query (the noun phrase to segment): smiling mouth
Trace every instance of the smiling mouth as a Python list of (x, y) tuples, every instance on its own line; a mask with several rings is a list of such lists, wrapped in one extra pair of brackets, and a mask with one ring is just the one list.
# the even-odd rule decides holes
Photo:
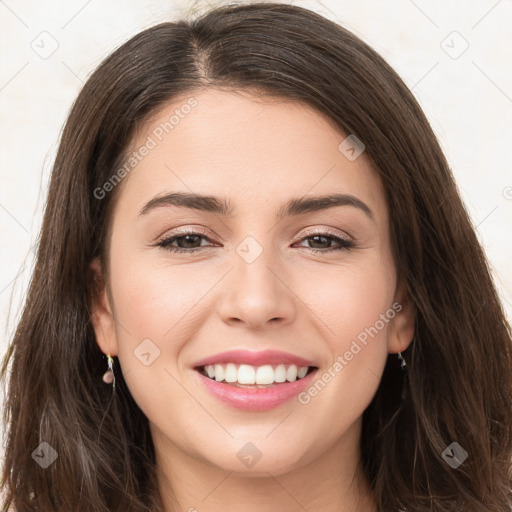
[(266, 388), (276, 386), (282, 384), (292, 383), (300, 380), (318, 369), (316, 366), (299, 367), (292, 364), (265, 365), (257, 367), (251, 365), (227, 363), (228, 364), (218, 364), (194, 367), (194, 369), (211, 380), (224, 384), (236, 387), (245, 388)]

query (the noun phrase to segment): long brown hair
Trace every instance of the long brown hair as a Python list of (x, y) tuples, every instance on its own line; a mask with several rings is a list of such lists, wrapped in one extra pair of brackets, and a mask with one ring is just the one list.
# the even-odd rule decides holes
[[(155, 454), (146, 417), (134, 402), (120, 372), (116, 373), (116, 393), (101, 380), (107, 364), (96, 342), (90, 316), (90, 301), (95, 291), (88, 264), (97, 256), (107, 263), (109, 217), (119, 186), (100, 200), (95, 193), (116, 171), (138, 127), (155, 111), (178, 96), (211, 86), (250, 90), (307, 103), (330, 118), (343, 133), (358, 136), (384, 185), (390, 216), (391, 242), (398, 275), (416, 312), (415, 339), (403, 355), (409, 368), (408, 379), (402, 382), (400, 364), (390, 355), (378, 391), (363, 415), (362, 462), (380, 511), (512, 511), (512, 336), (490, 274), (489, 265), (457, 191), (449, 166), (422, 110), (400, 78), (376, 52), (346, 29), (308, 10), (290, 5), (263, 3), (215, 8), (197, 19), (163, 23), (139, 33), (106, 58), (88, 80), (76, 100), (64, 128), (52, 175), (35, 267), (23, 312), (3, 364), (2, 375), (9, 385), (4, 419), (7, 431), (2, 483), (7, 500), (19, 511), (105, 511), (140, 512), (158, 508), (155, 474)], [(58, 453), (57, 461), (44, 470), (31, 455), (45, 441)], [(456, 441), (469, 455), (459, 467), (451, 468), (441, 454)]]

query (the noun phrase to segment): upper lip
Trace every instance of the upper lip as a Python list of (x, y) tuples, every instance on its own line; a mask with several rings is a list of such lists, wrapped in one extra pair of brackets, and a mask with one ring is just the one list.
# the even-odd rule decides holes
[(222, 352), (200, 360), (193, 364), (194, 367), (200, 367), (209, 365), (230, 363), (237, 364), (246, 364), (254, 366), (261, 366), (269, 364), (293, 364), (299, 367), (315, 366), (313, 362), (293, 354), (274, 350), (255, 351), (241, 350), (232, 350), (230, 351)]

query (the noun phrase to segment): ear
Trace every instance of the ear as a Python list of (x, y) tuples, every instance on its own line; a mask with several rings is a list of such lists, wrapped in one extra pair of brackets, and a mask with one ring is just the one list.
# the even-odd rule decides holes
[(115, 322), (110, 301), (108, 295), (104, 274), (100, 260), (96, 257), (89, 266), (92, 273), (92, 278), (94, 282), (93, 291), (93, 295), (91, 298), (91, 319), (96, 337), (96, 342), (104, 354), (109, 354), (113, 356), (118, 355), (118, 346), (115, 327)]
[(394, 298), (393, 309), (396, 313), (394, 317), (391, 321), (390, 335), (388, 339), (388, 353), (396, 353), (405, 351), (413, 340), (415, 332), (415, 320), (416, 312), (411, 300), (403, 285), (402, 284), (397, 287), (397, 291)]

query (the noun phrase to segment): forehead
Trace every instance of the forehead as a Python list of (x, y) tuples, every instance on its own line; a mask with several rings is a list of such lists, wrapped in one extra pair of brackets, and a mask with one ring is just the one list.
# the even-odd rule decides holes
[(333, 121), (304, 103), (278, 98), (262, 98), (247, 92), (210, 89), (181, 96), (159, 109), (139, 128), (126, 155), (132, 159), (130, 173), (123, 179), (119, 202), (140, 206), (156, 195), (173, 191), (212, 195), (228, 199), (235, 208), (235, 213), (261, 208), (278, 209), (288, 198), (337, 193), (347, 193), (373, 205), (372, 209), (385, 221), (386, 207), (380, 179), (364, 153), (355, 159), (348, 159), (343, 141), (348, 137), (336, 127)]

